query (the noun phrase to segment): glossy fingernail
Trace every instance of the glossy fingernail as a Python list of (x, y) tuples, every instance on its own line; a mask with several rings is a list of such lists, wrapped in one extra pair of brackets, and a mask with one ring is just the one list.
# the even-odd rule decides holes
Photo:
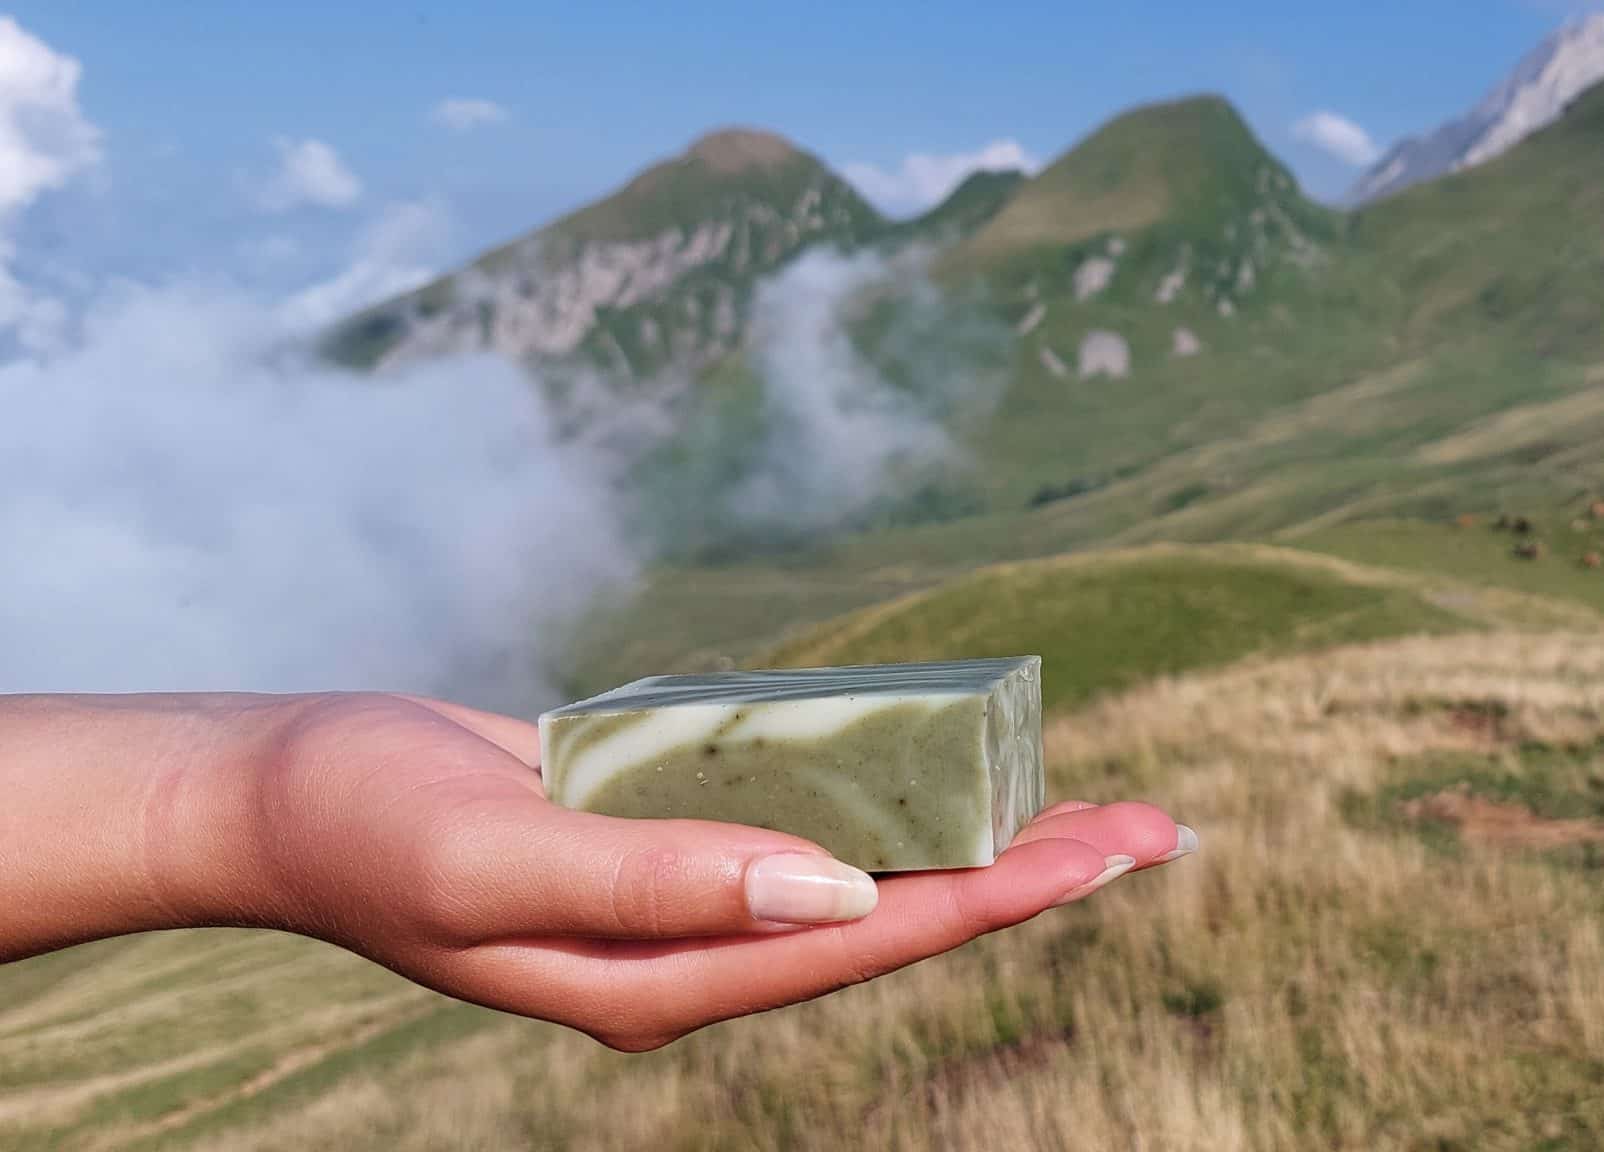
[(753, 919), (788, 924), (814, 924), (856, 920), (869, 914), (877, 904), (877, 887), (869, 874), (827, 856), (801, 853), (786, 853), (761, 858), (749, 866), (746, 875), (746, 898)]
[(1193, 853), (1199, 849), (1199, 839), (1196, 832), (1191, 828), (1185, 825), (1177, 824), (1177, 841), (1175, 849), (1157, 859), (1156, 863), (1163, 864)]
[(1052, 907), (1058, 907), (1082, 898), (1096, 891), (1133, 868), (1136, 863), (1135, 858), (1124, 854), (1105, 857), (1105, 870), (1090, 881), (1076, 887), (1053, 903)]

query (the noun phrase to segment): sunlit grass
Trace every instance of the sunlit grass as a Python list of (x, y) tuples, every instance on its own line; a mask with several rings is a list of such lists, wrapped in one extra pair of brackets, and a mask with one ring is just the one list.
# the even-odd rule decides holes
[[(435, 1001), (367, 965), (316, 945), (240, 934), (194, 934), (126, 943), (127, 968), (111, 957), (33, 984), (26, 1004), (7, 998), (0, 1019), (5, 1067), (49, 1064), (51, 1078), (0, 1090), (0, 1147), (143, 1147), (278, 1149), (574, 1148), (777, 1149), (1026, 1147), (1224, 1149), (1592, 1148), (1604, 1140), (1604, 913), (1593, 877), (1570, 858), (1465, 839), (1444, 852), (1393, 807), (1403, 788), (1452, 784), (1446, 765), (1489, 762), (1547, 795), (1588, 795), (1592, 748), (1604, 735), (1604, 641), (1595, 636), (1476, 634), (1397, 641), (1160, 682), (1060, 715), (1046, 730), (1055, 795), (1104, 800), (1135, 795), (1162, 803), (1201, 830), (1203, 853), (935, 961), (806, 1006), (718, 1027), (645, 1057), (620, 1056), (558, 1029), (464, 1009), (417, 1012)], [(279, 960), (223, 998), (167, 999), (169, 982), (135, 974), (179, 971), (186, 952), (246, 955), (262, 946)], [(137, 1041), (181, 1025), (215, 1035), (232, 1021), (239, 1045), (193, 1046), (192, 1092), (174, 1093), (164, 1074), (137, 1080), (147, 1061), (183, 1059), (178, 1033), (144, 1058)], [(312, 1058), (274, 1083), (240, 1055), (260, 1049)], [(1512, 783), (1501, 798), (1565, 816), (1591, 812), (1590, 801), (1557, 798), (1548, 810)], [(363, 988), (382, 1030), (373, 1034), (336, 1017)], [(1465, 701), (1476, 701), (1497, 723), (1466, 722)], [(95, 1007), (97, 1025), (87, 1033), (72, 1006)], [(161, 1129), (163, 1108), (183, 1122)]]

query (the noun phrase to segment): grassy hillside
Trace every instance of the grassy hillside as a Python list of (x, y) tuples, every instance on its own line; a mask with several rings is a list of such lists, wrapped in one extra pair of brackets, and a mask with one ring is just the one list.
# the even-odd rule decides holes
[[(856, 537), (828, 551), (780, 562), (745, 562), (711, 567), (658, 569), (632, 596), (597, 607), (565, 654), (567, 694), (582, 697), (639, 675), (678, 669), (710, 669), (814, 650), (816, 663), (850, 654), (818, 641), (840, 626), (833, 616), (893, 601), (889, 609), (866, 608), (868, 619), (897, 607), (899, 597), (923, 597), (934, 587), (974, 571), (977, 557), (1021, 561), (1088, 544), (1100, 536), (1142, 542), (1212, 526), (1183, 509), (1156, 520), (1120, 521), (1104, 495), (1101, 514), (1076, 500), (921, 529)], [(1498, 625), (1585, 627), (1604, 606), (1604, 572), (1580, 566), (1580, 543), (1530, 562), (1513, 556), (1516, 538), (1484, 521), (1471, 530), (1421, 522), (1363, 522), (1314, 529), (1290, 539), (1300, 551), (1233, 545), (1182, 551), (1159, 567), (1219, 577), (1228, 589), (1234, 569), (1217, 572), (1207, 565), (1217, 558), (1306, 565), (1315, 551), (1370, 565), (1365, 580), (1407, 584), (1413, 597)], [(1053, 610), (1074, 613), (1082, 576), (1098, 603), (1118, 603), (1121, 555), (1092, 551), (1081, 557), (1047, 560), (1044, 569), (1064, 572), (1049, 598)], [(1051, 639), (1023, 611), (1014, 630), (1020, 650), (1034, 650)], [(1120, 617), (1136, 629), (1151, 625), (1137, 611)], [(785, 631), (792, 636), (775, 650), (772, 638)], [(1099, 665), (1088, 658), (1088, 672), (1095, 676)], [(1597, 533), (1598, 550), (1604, 551), (1604, 532)]]
[(910, 240), (927, 243), (954, 242), (985, 226), (1012, 197), (1026, 180), (1022, 172), (1010, 170), (996, 171), (980, 170), (966, 177), (943, 201), (919, 216), (892, 225), (888, 230), (888, 240), (895, 242)]
[(1480, 624), (1431, 603), (1420, 591), (1375, 572), (1314, 563), (1307, 558), (1270, 549), (1157, 549), (990, 567), (970, 577), (826, 624), (762, 655), (753, 662), (781, 666), (817, 666), (1035, 654), (1043, 656), (1043, 704), (1051, 709), (1082, 702), (1095, 692), (1117, 691), (1150, 678), (1233, 662), (1244, 657), (1408, 634), (1456, 631)]
[[(1516, 535), (1484, 519), (1464, 526), (1392, 521), (1352, 523), (1311, 532), (1296, 538), (1297, 547), (1343, 557), (1360, 563), (1413, 572), (1448, 574), (1463, 582), (1538, 594), (1556, 601), (1570, 601), (1604, 613), (1604, 571), (1586, 566), (1581, 559), (1591, 553), (1604, 554), (1604, 520), (1537, 518), (1530, 537)], [(1538, 560), (1521, 559), (1513, 550), (1528, 538), (1542, 543), (1547, 553)]]
[(1202, 236), (1241, 206), (1252, 202), (1272, 183), (1278, 191), (1294, 187), (1289, 172), (1266, 154), (1229, 102), (1213, 95), (1142, 107), (1116, 117), (1043, 170), (954, 255), (956, 264), (987, 268), (1004, 259), (1033, 250), (1061, 248), (1100, 234), (1137, 231), (1161, 224)]
[(1491, 163), (1407, 191), (1352, 216), (1349, 234), (1360, 251), (1385, 261), (1393, 272), (1381, 284), (1388, 306), (1400, 309), (1403, 338), (1420, 343), (1489, 326), (1522, 353), (1596, 359), (1604, 355), (1604, 338), (1596, 322), (1600, 260), (1604, 258), (1604, 233), (1594, 225), (1604, 207), (1604, 188), (1598, 180), (1604, 161), (1597, 146), (1604, 135), (1604, 88), (1595, 88), (1580, 96), (1557, 122)]
[[(1604, 489), (1604, 351), (1592, 320), (1604, 302), (1594, 271), (1604, 263), (1604, 232), (1590, 226), (1604, 180), (1604, 93), (1589, 93), (1554, 125), (1494, 162), (1346, 215), (1312, 205), (1226, 102), (1208, 96), (1140, 109), (1114, 119), (1032, 178), (977, 175), (922, 220), (895, 226), (847, 210), (849, 243), (905, 243), (911, 237), (973, 232), (940, 266), (949, 312), (937, 332), (958, 331), (965, 307), (1005, 338), (937, 359), (968, 379), (988, 416), (954, 429), (961, 448), (946, 482), (897, 493), (849, 528), (927, 520), (926, 526), (834, 541), (786, 567), (815, 567), (819, 584), (839, 578), (835, 555), (880, 556), (885, 569), (930, 552), (967, 556), (972, 564), (1093, 544), (1259, 538), (1357, 519), (1416, 517), (1448, 522), (1465, 512), (1563, 515)], [(645, 372), (671, 352), (661, 333), (683, 329), (696, 347), (728, 351), (707, 366), (679, 409), (686, 426), (631, 475), (650, 523), (662, 510), (718, 508), (681, 490), (716, 482), (733, 492), (754, 463), (765, 402), (763, 375), (737, 345), (755, 265), (736, 273), (734, 247), (654, 300), (598, 311), (593, 352)], [(744, 206), (789, 202), (797, 172), (835, 181), (815, 160), (758, 135), (716, 163), (692, 150), (550, 232), (622, 237), (635, 221), (716, 219), (729, 189)], [(673, 555), (735, 561), (773, 543), (699, 511), (705, 522), (659, 534), (693, 542)], [(885, 299), (851, 332), (895, 389), (918, 391), (922, 381), (875, 337), (898, 327), (896, 299)], [(719, 637), (690, 630), (683, 651), (715, 645)], [(776, 611), (764, 623), (769, 632), (794, 622)], [(873, 580), (873, 591), (899, 590), (897, 580)], [(947, 566), (900, 588), (953, 574)], [(826, 610), (852, 606), (850, 589)]]
[(453, 1005), (341, 952), (289, 938), (237, 931), (139, 937), (0, 969), (0, 1148), (245, 1150), (503, 1148), (837, 1149), (953, 1147), (1239, 1149), (1590, 1149), (1604, 1141), (1604, 918), (1596, 894), (1604, 721), (1604, 644), (1595, 633), (1535, 637), (1479, 632), (1370, 645), (1180, 678), (1056, 714), (1045, 730), (1053, 797), (1157, 800), (1200, 829), (1202, 854), (900, 974), (798, 1008), (717, 1027), (646, 1057), (622, 1057), (558, 1029)]
[[(730, 1024), (646, 1058), (619, 1058), (571, 1035), (447, 1003), (330, 948), (239, 932), (127, 940), (0, 969), (0, 1148), (574, 1147), (783, 1148), (982, 1146), (1214, 1149), (1584, 1149), (1604, 1144), (1604, 923), (1596, 883), (1604, 832), (1604, 572), (1580, 564), (1604, 539), (1587, 508), (1604, 494), (1604, 280), (1604, 93), (1591, 93), (1557, 124), (1495, 162), (1347, 216), (1310, 205), (1226, 104), (1204, 98), (1121, 116), (1030, 181), (979, 180), (923, 223), (980, 228), (940, 270), (947, 286), (1013, 332), (996, 418), (965, 431), (954, 468), (977, 478), (976, 506), (943, 521), (857, 531), (784, 553), (658, 566), (628, 601), (597, 607), (565, 662), (574, 696), (672, 668), (1041, 652), (1046, 658), (1049, 762), (1055, 796), (1152, 798), (1201, 830), (1204, 855), (885, 981), (770, 1017)], [(785, 162), (759, 144), (644, 176), (633, 194), (700, 213), (711, 169), (784, 179)], [(704, 374), (707, 402), (741, 422), (760, 406), (762, 382), (734, 355)], [(655, 208), (586, 216), (586, 243), (616, 241)], [(1125, 349), (1125, 370), (1080, 370), (1088, 339), (1113, 335)], [(725, 468), (731, 457), (688, 440), (667, 455), (677, 469)], [(642, 315), (618, 313), (600, 324), (627, 356)], [(1493, 528), (1498, 515), (1530, 517), (1531, 537)], [(683, 291), (718, 293), (716, 266)], [(1526, 538), (1546, 546), (1535, 561), (1512, 554)]]
[[(588, 366), (610, 375), (645, 377), (662, 370), (688, 349), (726, 349), (739, 327), (752, 282), (815, 243), (853, 248), (880, 238), (889, 226), (874, 208), (817, 158), (773, 134), (733, 128), (705, 136), (680, 155), (650, 166), (615, 192), (483, 254), (468, 264), (400, 297), (380, 302), (332, 328), (321, 342), (325, 356), (350, 367), (373, 368), (420, 339), (445, 339), (420, 351), (419, 355), (487, 348), (544, 363)], [(539, 298), (581, 335), (577, 342), (519, 344), (513, 334), (496, 335), (504, 313)], [(421, 336), (443, 326), (445, 335)]]

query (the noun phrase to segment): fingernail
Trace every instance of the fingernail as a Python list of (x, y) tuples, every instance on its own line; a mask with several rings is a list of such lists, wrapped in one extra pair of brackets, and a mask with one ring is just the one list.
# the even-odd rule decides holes
[(1191, 828), (1185, 825), (1177, 824), (1177, 842), (1174, 850), (1157, 859), (1156, 863), (1166, 863), (1197, 851), (1199, 846), (1199, 839), (1197, 833)]
[(1134, 858), (1128, 855), (1113, 855), (1105, 858), (1105, 869), (1097, 877), (1069, 891), (1050, 906), (1057, 907), (1070, 903), (1096, 891), (1133, 868), (1136, 862)]
[(749, 866), (746, 875), (746, 893), (749, 910), (754, 919), (789, 924), (813, 924), (856, 920), (869, 914), (877, 905), (877, 890), (873, 879), (866, 873), (825, 855), (789, 853), (763, 857)]

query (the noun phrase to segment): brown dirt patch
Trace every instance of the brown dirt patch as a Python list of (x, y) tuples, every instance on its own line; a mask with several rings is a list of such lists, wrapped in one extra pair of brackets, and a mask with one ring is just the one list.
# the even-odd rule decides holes
[(1502, 803), (1461, 790), (1449, 790), (1410, 800), (1401, 805), (1403, 815), (1413, 821), (1432, 820), (1454, 824), (1464, 838), (1479, 842), (1517, 847), (1549, 849), (1580, 843), (1604, 843), (1604, 825), (1581, 819), (1549, 819), (1541, 817), (1522, 805)]

